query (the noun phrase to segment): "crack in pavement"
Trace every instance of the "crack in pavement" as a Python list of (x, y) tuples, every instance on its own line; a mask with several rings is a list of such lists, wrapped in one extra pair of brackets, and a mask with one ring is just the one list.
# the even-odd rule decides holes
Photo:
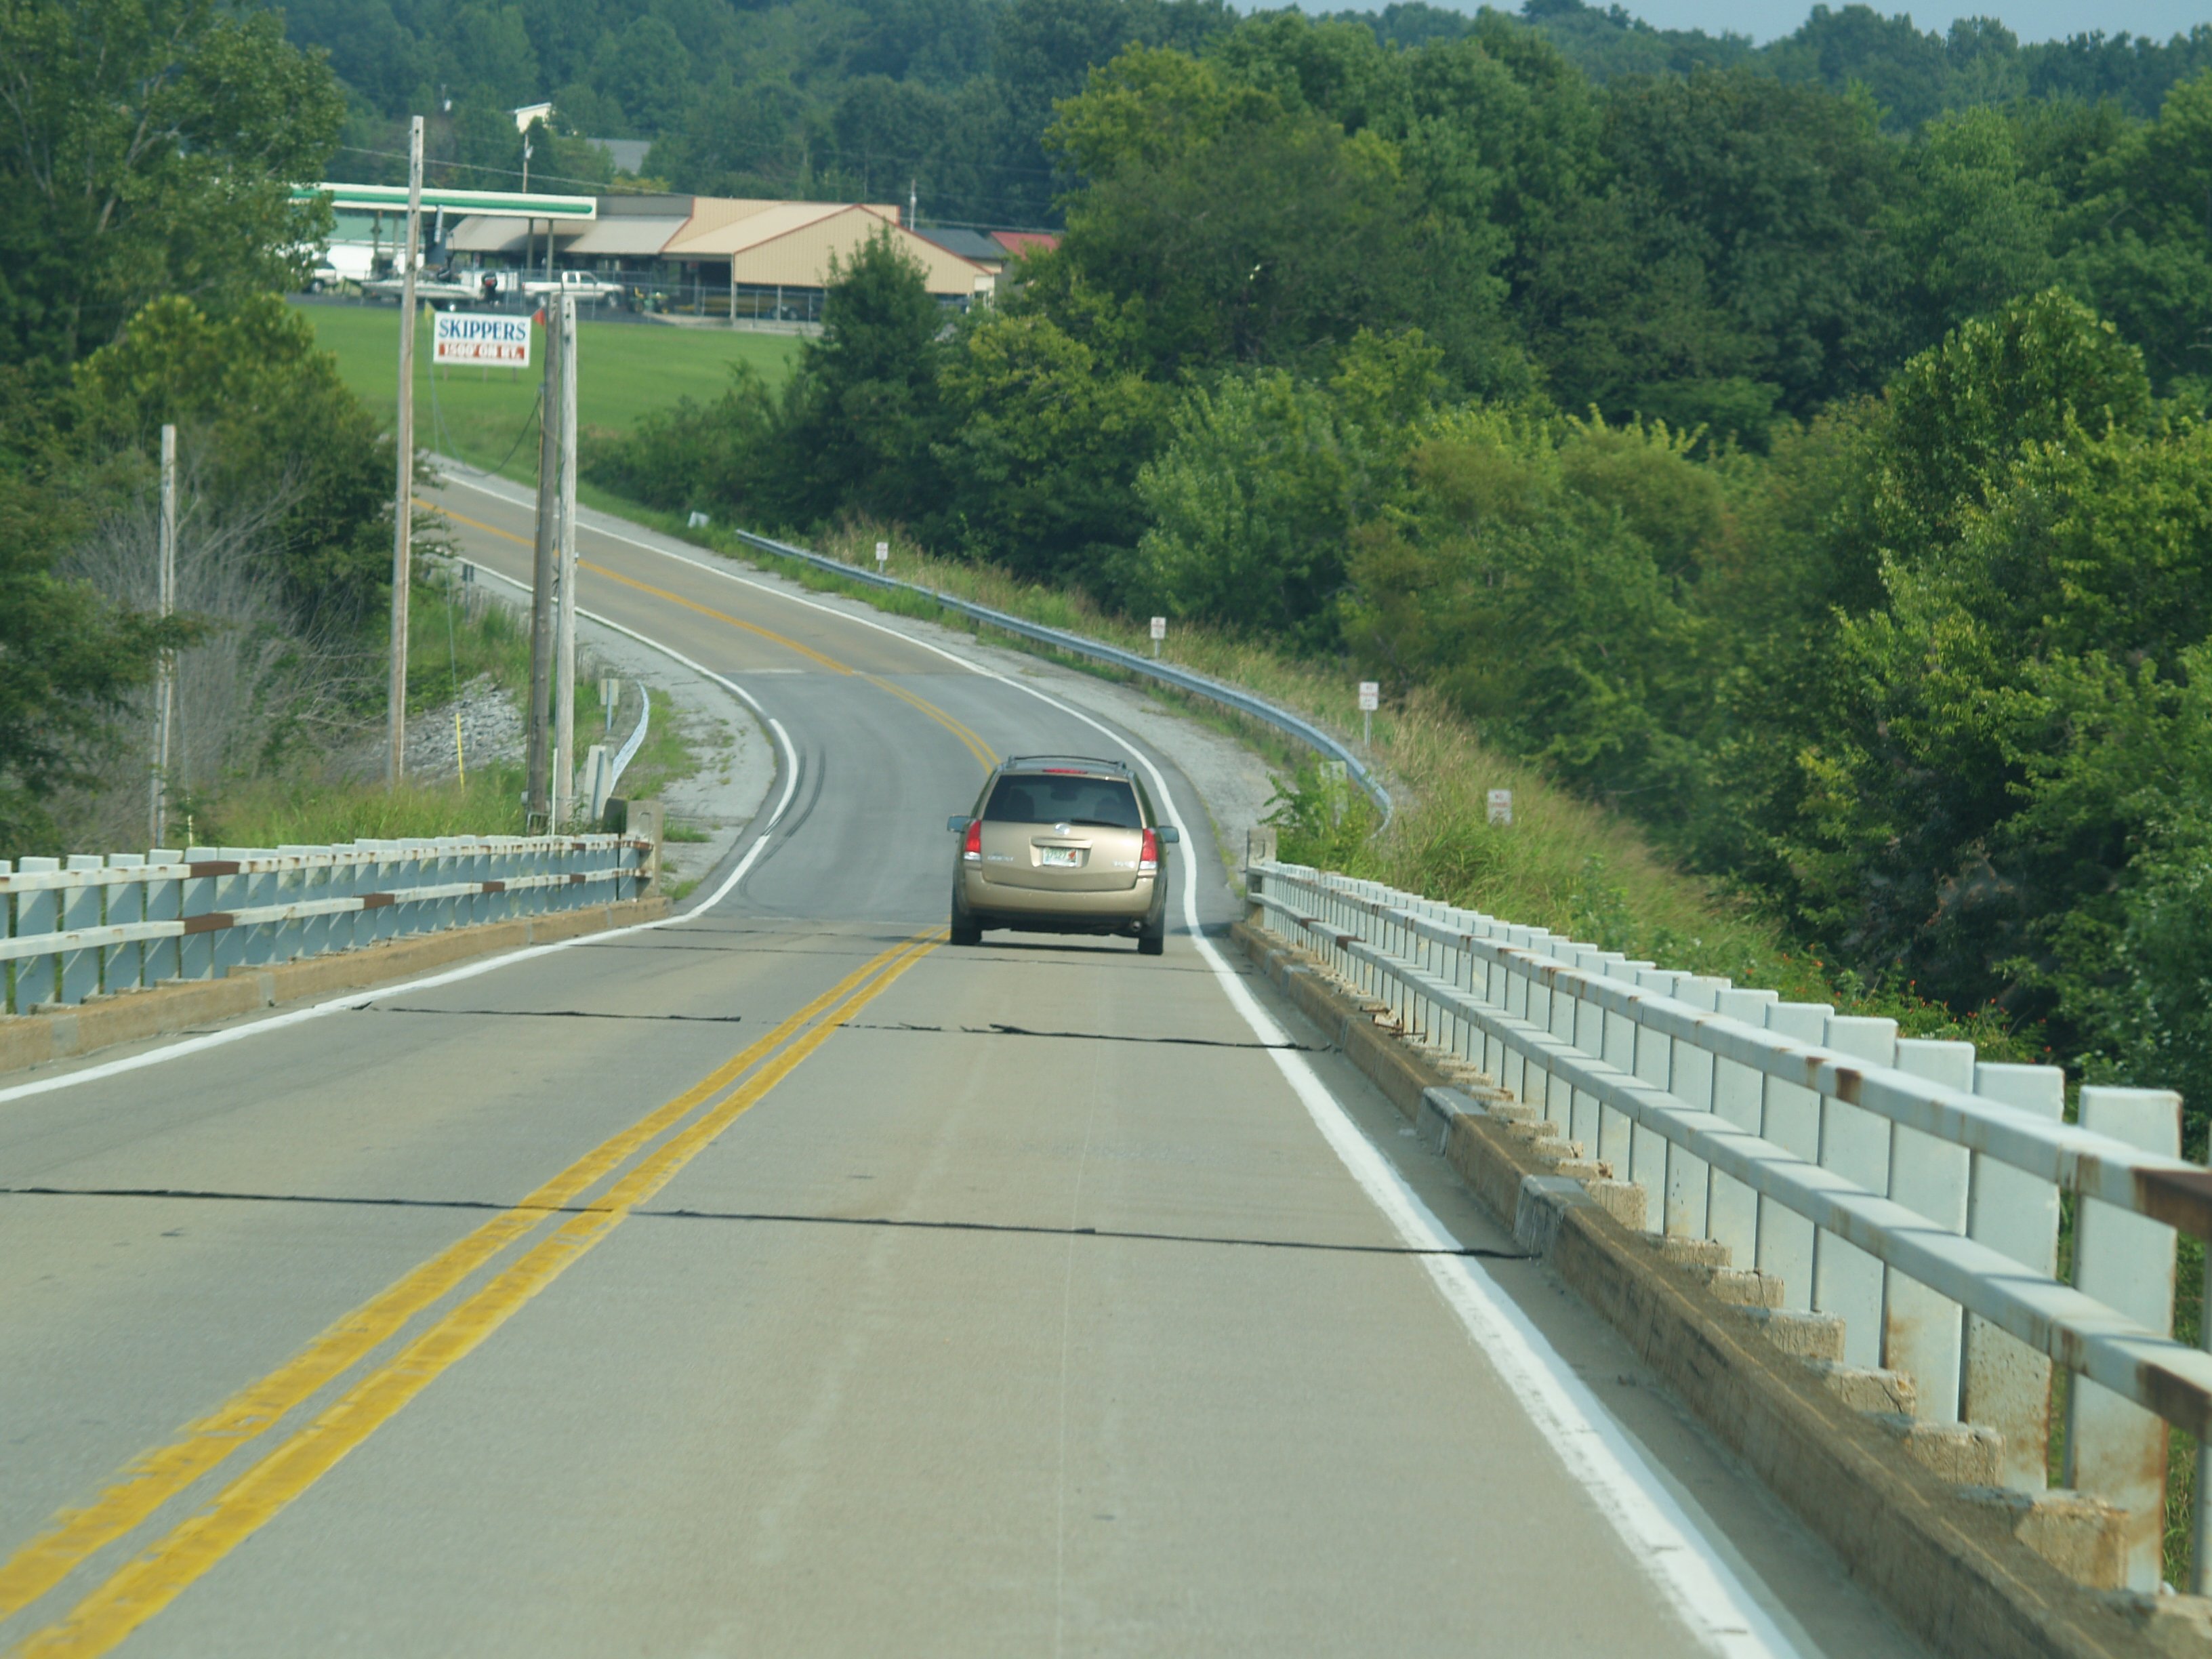
[[(703, 1220), (773, 1224), (816, 1225), (1171, 1243), (1399, 1257), (1438, 1256), (1513, 1261), (1534, 1260), (1525, 1253), (1474, 1247), (1437, 1249), (1294, 1239), (1186, 1234), (1147, 1231), (960, 1220), (841, 1216), (805, 1212), (715, 1211), (679, 1208), (634, 1208), (630, 1217), (684, 1221)], [(598, 1214), (608, 1206), (589, 1204), (532, 1206), (485, 1200), (356, 1196), (161, 1188), (81, 1188), (27, 1186), (0, 1188), (0, 1197), (66, 1197), (501, 1212), (531, 1208), (549, 1215)]]
[(856, 1030), (1002, 1036), (1256, 1050), (1283, 1050), (1310, 1053), (1331, 1052), (1326, 1046), (1167, 1036), (1152, 1036), (1097, 1032), (1032, 1030), (995, 1021), (986, 1026), (945, 1026), (905, 1023), (848, 1023), (844, 1029)]

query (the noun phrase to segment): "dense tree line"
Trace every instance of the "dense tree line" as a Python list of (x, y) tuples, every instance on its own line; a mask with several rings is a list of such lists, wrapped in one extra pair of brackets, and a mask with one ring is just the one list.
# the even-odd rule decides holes
[(1750, 884), (1838, 963), (1969, 1007), (1995, 999), (2106, 1073), (2174, 1082), (2212, 1099), (2212, 437), (2203, 421), (2212, 380), (2212, 71), (2178, 82), (2148, 119), (2110, 103), (2028, 99), (1941, 115), (1901, 137), (1869, 98), (1740, 66), (1592, 80), (1537, 32), (1495, 15), (1402, 48), (1364, 26), (1273, 14), (1242, 21), (1197, 51), (1131, 47), (1059, 106), (1045, 145), (1070, 176), (1065, 240), (988, 309), (949, 318), (884, 242), (854, 259), (787, 388), (742, 380), (714, 407), (683, 406), (594, 453), (600, 478), (644, 499), (793, 527), (854, 514), (902, 523), (929, 544), (1147, 611), (1208, 619), (1446, 696), (1490, 738), (1641, 819), (1692, 864)]
[[(314, 344), (312, 325), (277, 296), (297, 283), (324, 230), (326, 210), (291, 200), (293, 182), (319, 173), (339, 132), (344, 95), (324, 63), (285, 41), (275, 18), (204, 0), (20, 0), (0, 14), (0, 858), (52, 848), (58, 831), (49, 811), (58, 791), (94, 774), (123, 736), (115, 725), (164, 645), (237, 653), (247, 625), (271, 633), (246, 653), (262, 671), (239, 695), (264, 691), (287, 658), (312, 644), (353, 643), (370, 624), (389, 580), (391, 441)], [(187, 546), (221, 542), (225, 556), (251, 562), (239, 587), (267, 600), (252, 618), (197, 616), (163, 624), (147, 613), (150, 554), (128, 520), (148, 502), (161, 423), (176, 423), (191, 489), (182, 515)]]
[[(1244, 33), (1223, 0), (291, 0), (281, 9), (292, 40), (325, 51), (350, 96), (342, 177), (397, 178), (404, 116), (430, 116), (432, 154), (481, 185), (520, 171), (520, 147), (507, 109), (551, 100), (555, 130), (538, 138), (534, 176), (611, 183), (611, 163), (575, 136), (652, 139), (647, 177), (678, 190), (726, 194), (846, 196), (890, 202), (916, 188), (927, 215), (957, 224), (1048, 225), (1068, 176), (1042, 141), (1056, 101), (1080, 91), (1086, 74), (1133, 44), (1199, 52)], [(1784, 87), (1867, 90), (1880, 131), (1907, 134), (1948, 112), (2026, 100), (2105, 103), (2139, 120), (2155, 115), (2169, 87), (2212, 64), (2212, 24), (2166, 41), (2096, 34), (2025, 46), (1998, 23), (1975, 19), (1939, 35), (1862, 5), (1818, 8), (1796, 32), (1760, 48), (1741, 37), (1651, 28), (1616, 5), (1601, 10), (1577, 0), (1528, 0), (1513, 22), (1593, 82), (1739, 69)], [(1507, 17), (1414, 3), (1333, 15), (1382, 47), (1413, 48), (1501, 35)]]

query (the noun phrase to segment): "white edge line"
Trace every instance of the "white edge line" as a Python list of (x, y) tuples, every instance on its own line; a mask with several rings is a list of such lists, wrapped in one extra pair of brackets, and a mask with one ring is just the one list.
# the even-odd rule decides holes
[[(1286, 1048), (1287, 1037), (1200, 931), (1194, 882), (1187, 878), (1182, 892), (1185, 929), (1238, 1014), (1260, 1040), (1343, 1165), (1407, 1245), (1418, 1251), (1443, 1298), (1628, 1551), (1704, 1647), (1729, 1659), (1796, 1654), (1797, 1649), (1712, 1547), (1616, 1421), (1475, 1259), (1455, 1254), (1460, 1243), (1361, 1132), (1302, 1055)], [(594, 532), (901, 639), (1045, 702), (1126, 748), (1145, 768), (1186, 847), (1190, 836), (1160, 768), (1130, 738), (1044, 691), (903, 630), (600, 526)], [(500, 492), (458, 479), (496, 497)]]
[[(66, 1073), (0, 1088), (1, 1104), (119, 1075), (360, 1006), (384, 997), (437, 988), (557, 951), (691, 921), (712, 910), (732, 893), (765, 850), (775, 824), (787, 809), (797, 782), (798, 762), (793, 745), (781, 723), (766, 716), (759, 703), (741, 687), (662, 643), (580, 607), (579, 616), (629, 636), (729, 690), (768, 720), (781, 744), (786, 758), (786, 786), (769, 824), (711, 895), (678, 915), (495, 955), (441, 973), (355, 993)], [(487, 574), (527, 592), (527, 586), (481, 565)]]

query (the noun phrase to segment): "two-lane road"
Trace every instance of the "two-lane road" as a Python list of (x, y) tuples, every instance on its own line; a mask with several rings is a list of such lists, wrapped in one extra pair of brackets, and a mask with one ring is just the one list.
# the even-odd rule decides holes
[[(1592, 1389), (1631, 1362), (1523, 1303), (1553, 1295), (1437, 1172), (1407, 1174), (1371, 1101), (1201, 934), (1233, 908), (1200, 803), (1161, 758), (1024, 683), (594, 514), (582, 538), (587, 607), (726, 678), (774, 724), (781, 772), (762, 814), (686, 918), (392, 990), (362, 1008), (276, 1021), (237, 1042), (177, 1041), (58, 1089), (0, 1079), (0, 1650), (33, 1654), (377, 1655), (1268, 1653), (1910, 1653), (1789, 1523), (1660, 1402), (1620, 1417)], [(996, 753), (1128, 751), (1162, 786), (1185, 830), (1167, 956), (1142, 960), (1130, 943), (994, 937), (975, 951), (941, 945), (951, 853), (943, 819), (967, 805)], [(504, 487), (445, 492), (471, 559), (526, 576), (528, 510)]]

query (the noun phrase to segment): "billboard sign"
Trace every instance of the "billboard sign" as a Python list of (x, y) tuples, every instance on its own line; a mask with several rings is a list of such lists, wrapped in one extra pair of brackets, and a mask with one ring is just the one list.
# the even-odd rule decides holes
[(440, 365), (493, 365), (527, 368), (531, 363), (532, 319), (527, 317), (441, 312), (434, 314), (434, 363)]

